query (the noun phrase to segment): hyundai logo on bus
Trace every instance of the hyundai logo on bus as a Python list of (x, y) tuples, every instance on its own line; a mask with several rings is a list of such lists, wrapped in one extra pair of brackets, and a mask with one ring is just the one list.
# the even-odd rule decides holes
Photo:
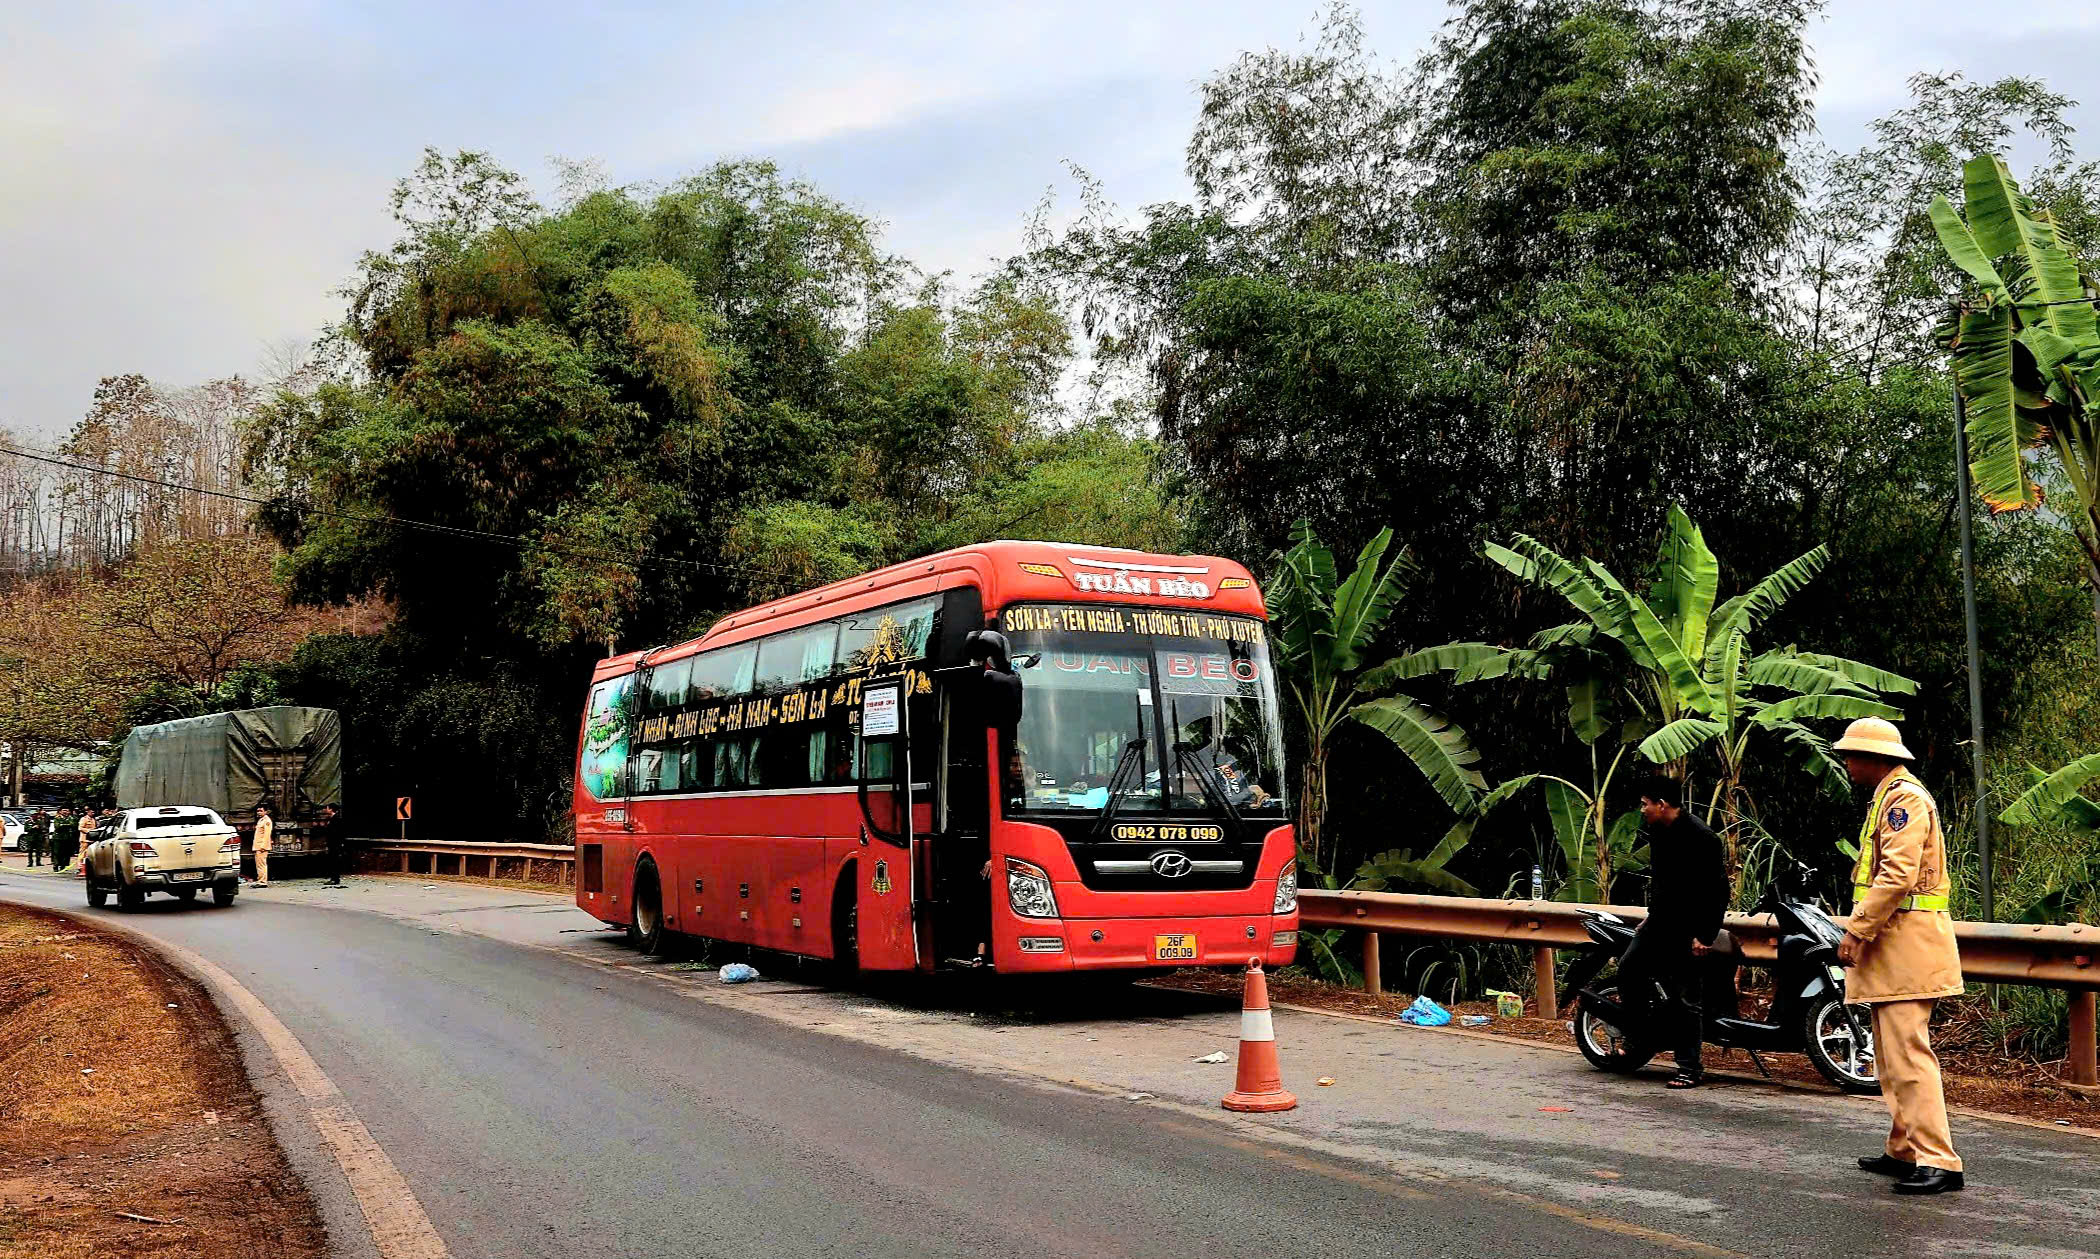
[(1189, 874), (1193, 867), (1191, 859), (1181, 852), (1169, 850), (1155, 854), (1150, 860), (1150, 867), (1155, 874), (1165, 878), (1179, 878)]
[[(1208, 599), (1213, 591), (1207, 583), (1195, 578), (1209, 574), (1209, 567), (1194, 567), (1130, 564), (1068, 556), (1067, 561), (1076, 567), (1069, 580), (1076, 590), (1104, 593), (1140, 595), (1193, 599)], [(1104, 572), (1077, 572), (1080, 567), (1109, 570)]]

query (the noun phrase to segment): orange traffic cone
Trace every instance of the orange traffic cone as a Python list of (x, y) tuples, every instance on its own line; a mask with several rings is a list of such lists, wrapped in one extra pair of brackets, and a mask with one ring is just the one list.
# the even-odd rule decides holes
[(1249, 959), (1242, 1018), (1242, 1031), (1235, 1090), (1222, 1099), (1224, 1109), (1243, 1112), (1278, 1112), (1296, 1108), (1297, 1098), (1283, 1088), (1265, 979), (1259, 958)]

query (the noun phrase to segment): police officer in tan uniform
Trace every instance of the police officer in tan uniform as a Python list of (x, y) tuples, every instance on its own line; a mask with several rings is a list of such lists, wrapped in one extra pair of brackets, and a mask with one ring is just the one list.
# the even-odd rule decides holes
[(1862, 1169), (1894, 1177), (1896, 1194), (1936, 1194), (1964, 1188), (1963, 1165), (1952, 1144), (1939, 1065), (1929, 1040), (1929, 1020), (1937, 998), (1960, 994), (1964, 987), (1949, 909), (1950, 882), (1944, 836), (1935, 801), (1907, 766), (1915, 759), (1892, 724), (1872, 718), (1852, 722), (1834, 748), (1843, 755), (1850, 778), (1875, 792), (1860, 838), (1852, 911), (1839, 959), (1852, 969), (1846, 983), (1847, 999), (1872, 1004), (1877, 1070), (1893, 1120), (1884, 1155), (1858, 1159)]

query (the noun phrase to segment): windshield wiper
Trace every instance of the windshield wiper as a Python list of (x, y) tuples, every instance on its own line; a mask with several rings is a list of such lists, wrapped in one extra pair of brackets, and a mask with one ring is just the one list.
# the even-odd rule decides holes
[(1123, 746), (1123, 754), (1115, 758), (1115, 770), (1109, 774), (1109, 796), (1100, 803), (1100, 812), (1094, 815), (1094, 829), (1092, 836), (1097, 845), (1102, 831), (1106, 831), (1115, 816), (1115, 807), (1123, 801), (1123, 794), (1130, 790), (1128, 779), (1132, 766), (1138, 767), (1138, 774), (1144, 773), (1144, 699), (1138, 699), (1138, 737)]
[(1096, 818), (1092, 831), (1092, 839), (1097, 841), (1112, 819), (1123, 795), (1129, 790), (1128, 777), (1133, 766), (1142, 766), (1143, 756), (1148, 741), (1141, 736), (1128, 741), (1108, 782), (1108, 794)]

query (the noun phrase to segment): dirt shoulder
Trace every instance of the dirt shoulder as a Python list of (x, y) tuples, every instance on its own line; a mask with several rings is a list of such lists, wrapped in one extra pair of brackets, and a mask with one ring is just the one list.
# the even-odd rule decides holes
[[(2100, 1103), (2063, 1086), (2044, 1065), (1992, 1051), (1963, 1048), (1976, 1037), (1958, 1012), (1954, 1020), (1936, 1019), (1934, 1034), (1942, 1064), (1948, 1101), (1953, 1106), (2054, 1125), (2063, 1120), (2078, 1128), (2100, 1127)], [(1342, 988), (1291, 970), (1270, 975), (1268, 984), (1271, 1000), (1321, 1012), (1394, 1018), (1412, 1002), (1414, 996), (1389, 993), (1375, 997), (1359, 989)], [(1497, 1018), (1492, 1002), (1452, 1005), (1454, 1020), (1467, 1015), (1489, 1015), (1489, 1021), (1466, 1031), (1574, 1048), (1574, 1038), (1565, 1019)], [(1834, 1091), (1801, 1054), (1763, 1054), (1764, 1066), (1773, 1078), (1789, 1085)], [(1156, 982), (1191, 991), (1226, 993), (1241, 991), (1241, 977), (1216, 971), (1182, 971)], [(1758, 1068), (1747, 1053), (1706, 1046), (1703, 1065), (1709, 1070), (1757, 1077)]]
[(244, 1074), (233, 1037), (201, 987), (134, 942), (42, 911), (0, 904), (0, 1258), (81, 1259), (90, 1256), (199, 1259), (263, 1256), (319, 1259), (327, 1248), (316, 1208), (268, 1129), (260, 1099)]

